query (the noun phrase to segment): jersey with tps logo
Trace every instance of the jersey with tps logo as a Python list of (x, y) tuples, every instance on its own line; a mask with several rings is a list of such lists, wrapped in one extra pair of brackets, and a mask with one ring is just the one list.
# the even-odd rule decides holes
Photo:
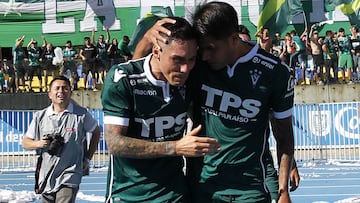
[(40, 64), (41, 48), (39, 47), (35, 47), (37, 48), (29, 48), (28, 50), (29, 62), (29, 66), (39, 66)]
[[(108, 74), (102, 90), (102, 101), (105, 117), (109, 116), (129, 119), (128, 131), (127, 136), (154, 142), (177, 140), (182, 137), (186, 125), (186, 113), (188, 104), (185, 93), (185, 87), (173, 87), (164, 81), (156, 80), (152, 75), (150, 69), (149, 62), (151, 55), (147, 57), (139, 60), (132, 61), (112, 67)], [(112, 198), (115, 202), (119, 198), (123, 201), (134, 201), (134, 197), (139, 202), (149, 201), (155, 199), (160, 202), (178, 198), (185, 194), (185, 187), (182, 170), (183, 165), (181, 157), (156, 158), (152, 159), (138, 159), (124, 158), (117, 156), (113, 156), (114, 160), (113, 166), (110, 170), (114, 180), (112, 184), (109, 182), (107, 193), (111, 193)]]
[[(195, 110), (200, 109), (201, 116), (199, 117), (204, 123), (205, 131), (205, 135), (217, 139), (221, 145), (221, 150), (217, 153), (205, 156), (201, 176), (201, 182), (205, 184), (206, 190), (220, 191), (219, 194), (238, 194), (241, 190), (241, 186), (247, 183), (264, 187), (263, 183), (264, 165), (261, 160), (264, 152), (266, 140), (266, 130), (268, 126), (268, 115), (270, 108), (280, 115), (291, 116), (291, 111), (293, 103), (294, 85), (294, 79), (292, 71), (288, 66), (281, 64), (279, 59), (259, 48), (256, 44), (247, 55), (239, 58), (232, 67), (229, 66), (219, 71), (214, 71), (207, 67), (199, 67), (192, 77), (195, 77), (195, 82), (194, 95), (200, 92), (200, 96), (195, 97)], [(233, 175), (235, 171), (237, 175)]]

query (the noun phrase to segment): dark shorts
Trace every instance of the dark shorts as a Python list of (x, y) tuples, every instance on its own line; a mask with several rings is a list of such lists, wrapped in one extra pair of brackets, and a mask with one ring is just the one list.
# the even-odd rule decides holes
[(26, 70), (24, 64), (14, 64), (15, 76), (19, 77), (21, 78), (25, 76)]
[(38, 77), (39, 80), (41, 80), (42, 74), (41, 72), (42, 70), (40, 66), (29, 66), (29, 70), (28, 72), (31, 79), (32, 77), (33, 79), (34, 75)]
[(53, 61), (45, 60), (42, 64), (43, 70), (52, 71), (53, 71), (57, 70), (57, 66), (53, 65), (52, 62)]
[(70, 70), (71, 73), (73, 73), (77, 71), (76, 61), (64, 61), (63, 67), (60, 70), (60, 72), (64, 73), (68, 70)]
[(108, 71), (110, 68), (110, 61), (108, 60), (97, 60), (96, 65), (96, 69), (99, 71), (105, 71), (103, 70)]
[(82, 73), (87, 74), (89, 74), (90, 71), (92, 74), (96, 72), (97, 72), (96, 67), (96, 61), (94, 60), (85, 60), (84, 62), (83, 60), (82, 67)]
[(317, 54), (319, 55), (312, 55), (313, 57), (313, 59), (315, 67), (321, 66), (324, 65), (324, 61), (323, 56), (322, 54)]

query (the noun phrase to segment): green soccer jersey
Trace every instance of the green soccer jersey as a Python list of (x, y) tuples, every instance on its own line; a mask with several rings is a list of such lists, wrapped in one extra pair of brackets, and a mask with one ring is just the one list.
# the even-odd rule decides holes
[(338, 37), (339, 49), (339, 54), (342, 55), (349, 54), (350, 56), (351, 52), (351, 40), (349, 36), (346, 36), (342, 37)]
[[(256, 44), (253, 49), (246, 55), (238, 59), (233, 67), (229, 66), (219, 71), (213, 71), (205, 66), (195, 70), (199, 71), (192, 76), (192, 80), (196, 82), (194, 86), (195, 110), (200, 109), (205, 129), (204, 135), (217, 139), (221, 146), (221, 151), (205, 156), (201, 170), (199, 190), (210, 196), (233, 195), (237, 196), (236, 202), (261, 202), (268, 198), (268, 190), (265, 184), (265, 176), (266, 170), (264, 161), (267, 139), (266, 131), (268, 127), (268, 113), (271, 108), (274, 112), (274, 117), (279, 119), (290, 117), (292, 113), (295, 80), (291, 69), (277, 58), (259, 48)], [(199, 202), (204, 201), (204, 196), (200, 195)]]
[(41, 52), (41, 48), (37, 47), (38, 48), (28, 48), (29, 64), (29, 66), (39, 66), (40, 64), (40, 60), (39, 62)]
[(68, 61), (73, 61), (73, 58), (76, 57), (77, 53), (75, 49), (71, 47), (72, 48), (67, 48), (63, 49), (63, 55), (66, 59)]
[(324, 59), (333, 59), (337, 57), (335, 47), (335, 41), (333, 39), (326, 37), (325, 38), (323, 42), (327, 47), (327, 51), (325, 52), (323, 52)]
[(14, 65), (23, 64), (24, 62), (25, 52), (23, 48), (22, 47), (18, 47), (14, 46), (13, 49), (13, 61)]
[[(115, 66), (110, 69), (103, 86), (101, 96), (104, 114), (104, 124), (111, 124), (128, 126), (128, 135), (135, 138), (155, 142), (177, 140), (181, 138), (185, 129), (186, 123), (186, 113), (188, 104), (185, 93), (185, 87), (174, 87), (163, 81), (157, 80), (152, 75), (149, 64), (152, 54), (144, 58)], [(180, 157), (168, 157), (148, 159), (139, 159), (125, 158), (115, 155), (111, 155), (110, 164), (108, 175), (107, 198), (107, 202), (178, 202), (187, 194), (184, 177), (182, 170), (183, 166), (183, 159)]]

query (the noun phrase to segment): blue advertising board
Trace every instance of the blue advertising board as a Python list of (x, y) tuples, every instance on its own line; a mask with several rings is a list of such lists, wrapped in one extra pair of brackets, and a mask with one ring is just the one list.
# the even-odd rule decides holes
[[(346, 146), (359, 144), (360, 134), (360, 121), (359, 117), (360, 107), (360, 102), (355, 102), (351, 103), (316, 104), (307, 104), (295, 105), (293, 111), (293, 123), (295, 142), (295, 147), (320, 146)], [(0, 111), (0, 152), (22, 152), (23, 150), (21, 143), (28, 126), (32, 119), (33, 111)], [(99, 145), (99, 150), (107, 150), (107, 147), (103, 139), (103, 114), (102, 110), (89, 110), (89, 112), (98, 122), (102, 133)]]

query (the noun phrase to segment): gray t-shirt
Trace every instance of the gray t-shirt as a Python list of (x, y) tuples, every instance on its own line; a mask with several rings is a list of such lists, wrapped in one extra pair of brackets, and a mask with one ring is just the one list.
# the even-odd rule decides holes
[[(81, 181), (84, 150), (84, 141), (86, 137), (86, 132), (93, 132), (97, 125), (96, 120), (88, 113), (86, 109), (77, 105), (70, 103), (67, 109), (63, 113), (59, 114), (53, 111), (53, 107), (52, 105), (47, 108), (34, 113), (33, 119), (29, 126), (26, 136), (35, 140), (40, 140), (42, 136), (60, 134), (64, 139), (64, 144), (61, 151), (58, 156), (49, 154), (46, 149), (42, 149), (42, 157), (43, 159), (39, 175), (39, 187), (44, 184), (46, 184), (43, 193), (52, 193), (58, 191), (61, 185), (65, 185), (69, 187), (77, 188)], [(47, 175), (48, 177), (46, 183), (44, 182)]]

